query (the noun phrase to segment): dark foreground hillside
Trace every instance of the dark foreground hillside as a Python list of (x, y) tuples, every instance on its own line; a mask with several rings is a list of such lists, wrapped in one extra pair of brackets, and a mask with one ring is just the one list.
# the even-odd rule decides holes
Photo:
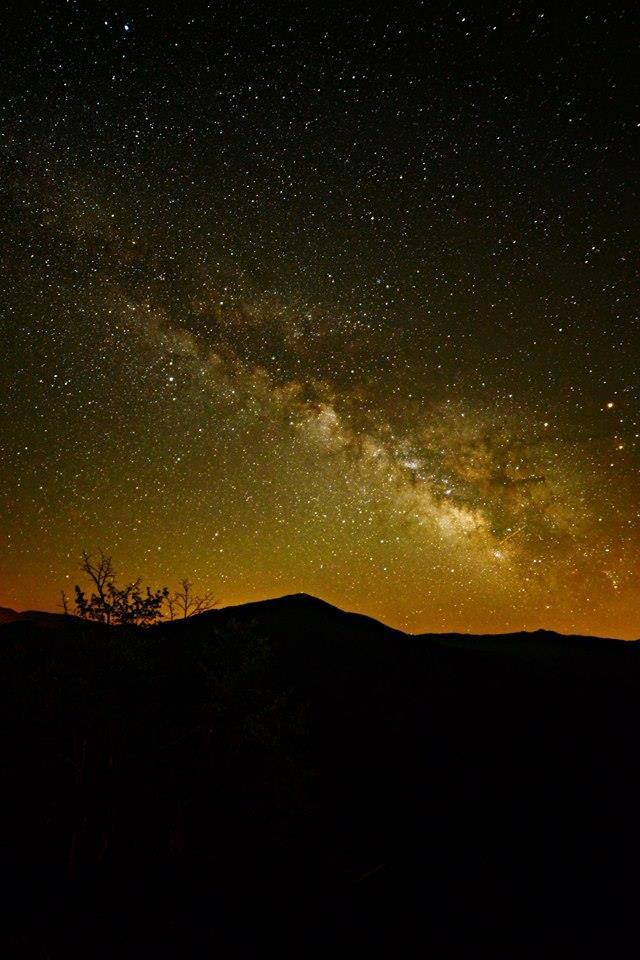
[(637, 951), (640, 791), (640, 650), (637, 644), (539, 634), (493, 638), (411, 637), (308, 597), (298, 596), (214, 612), (144, 631), (104, 627), (61, 618), (21, 619), (0, 626), (0, 750), (3, 772), (0, 820), (3, 955), (40, 958), (95, 957), (262, 957), (270, 947), (295, 956), (362, 955), (457, 957), (634, 956)]

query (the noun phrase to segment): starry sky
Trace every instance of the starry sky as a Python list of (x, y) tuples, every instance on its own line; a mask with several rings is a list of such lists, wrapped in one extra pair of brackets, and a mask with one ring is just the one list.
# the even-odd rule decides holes
[(639, 88), (637, 4), (308, 3), (115, 4), (52, 1), (2, 15), (3, 67), (0, 79), (0, 605), (56, 609), (60, 589), (74, 586), (82, 549), (110, 552), (119, 574), (173, 586), (184, 575), (228, 604), (302, 590), (411, 631), (550, 629), (626, 637), (640, 636), (640, 426), (637, 270)]

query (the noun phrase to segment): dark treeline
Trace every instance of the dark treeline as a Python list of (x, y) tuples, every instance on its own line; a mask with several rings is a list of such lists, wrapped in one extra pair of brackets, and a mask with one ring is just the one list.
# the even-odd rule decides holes
[(639, 801), (640, 665), (638, 645), (541, 634), (495, 638), (411, 637), (308, 597), (297, 596), (158, 623), (145, 629), (61, 616), (42, 623), (24, 619), (0, 627), (0, 749), (4, 778), (0, 804), (5, 955), (54, 958), (262, 956), (270, 947), (295, 956), (359, 955), (463, 957), (625, 956), (635, 937)]

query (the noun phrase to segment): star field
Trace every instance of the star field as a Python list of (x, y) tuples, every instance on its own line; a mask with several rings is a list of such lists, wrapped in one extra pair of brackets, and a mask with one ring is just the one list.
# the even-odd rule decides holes
[(118, 573), (172, 586), (184, 575), (229, 603), (303, 590), (410, 630), (494, 631), (537, 627), (629, 637), (640, 634), (640, 434), (637, 263), (638, 15), (633, 5), (583, 4), (565, 7), (515, 2), (486, 9), (443, 2), (317, 9), (304, 3), (181, 5), (169, 12), (154, 5), (53, 3), (5, 17), (7, 55), (0, 87), (1, 142), (0, 605), (55, 608), (60, 589), (74, 584), (81, 550), (101, 548), (112, 554)]

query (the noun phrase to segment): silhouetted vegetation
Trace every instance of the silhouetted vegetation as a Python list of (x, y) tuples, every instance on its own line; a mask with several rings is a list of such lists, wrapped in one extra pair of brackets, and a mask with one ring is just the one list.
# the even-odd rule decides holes
[(181, 618), (185, 619), (213, 609), (218, 602), (210, 591), (202, 595), (194, 593), (192, 584), (187, 578), (183, 578), (180, 583), (180, 589), (167, 596), (168, 619), (172, 620)]
[[(179, 589), (172, 594), (166, 586), (153, 590), (148, 586), (143, 587), (141, 578), (120, 586), (116, 582), (116, 575), (111, 557), (101, 552), (96, 558), (84, 550), (82, 557), (81, 568), (90, 583), (89, 594), (77, 584), (75, 587), (75, 613), (80, 618), (112, 625), (125, 625), (148, 626), (162, 619), (185, 619), (210, 610), (218, 603), (211, 592), (196, 594), (191, 581), (186, 578), (181, 580)], [(62, 590), (60, 607), (67, 616), (70, 612), (70, 602)]]

